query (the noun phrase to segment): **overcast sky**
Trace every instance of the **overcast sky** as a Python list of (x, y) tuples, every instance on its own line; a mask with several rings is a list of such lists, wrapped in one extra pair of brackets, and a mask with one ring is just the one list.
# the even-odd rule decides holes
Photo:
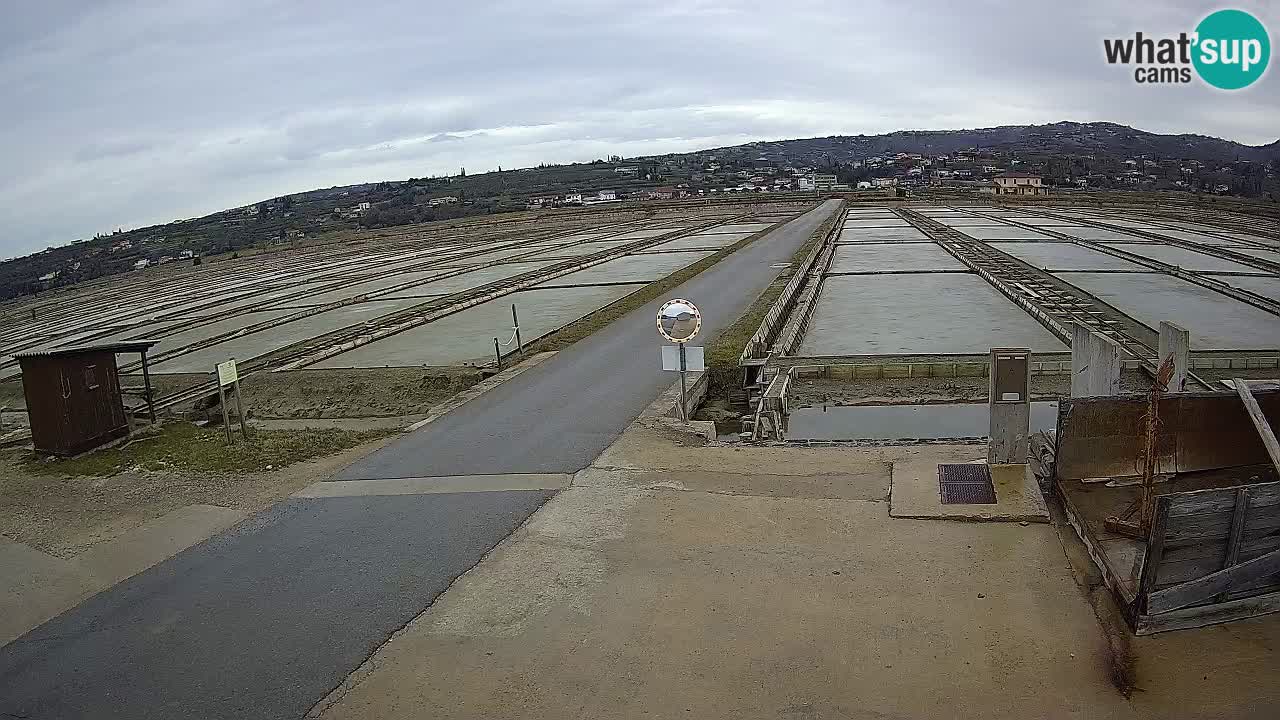
[[(1280, 134), (1280, 90), (1274, 69), (1248, 90), (1225, 94), (1203, 86), (1136, 86), (1130, 70), (1104, 64), (1102, 37), (1190, 31), (1210, 7), (1197, 2), (894, 2), (566, 1), (509, 2), (188, 0), (40, 1), (7, 3), (0, 41), (0, 256), (10, 257), (106, 231), (196, 216), (282, 194), (341, 184), (531, 165), (688, 150), (766, 139), (1059, 121), (1114, 121), (1157, 132), (1197, 132), (1260, 145)], [(1280, 27), (1280, 2), (1237, 2), (1272, 29)]]

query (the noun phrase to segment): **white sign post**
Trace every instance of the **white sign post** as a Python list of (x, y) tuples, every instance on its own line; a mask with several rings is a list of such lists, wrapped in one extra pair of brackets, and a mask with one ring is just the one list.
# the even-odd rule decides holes
[(676, 347), (666, 346), (662, 348), (664, 370), (680, 371), (680, 419), (688, 421), (686, 375), (689, 370), (700, 371), (704, 369), (703, 347), (687, 347), (687, 343), (697, 335), (701, 326), (700, 310), (691, 302), (683, 299), (672, 299), (663, 304), (657, 314), (657, 327), (660, 335), (670, 341), (676, 343)]
[(220, 403), (221, 404), (225, 431), (228, 444), (232, 444), (232, 433), (229, 422), (227, 387), (232, 387), (236, 400), (236, 408), (242, 432), (243, 439), (248, 440), (247, 429), (244, 410), (239, 383), (238, 369), (234, 358), (216, 365), (216, 374), (218, 379)]

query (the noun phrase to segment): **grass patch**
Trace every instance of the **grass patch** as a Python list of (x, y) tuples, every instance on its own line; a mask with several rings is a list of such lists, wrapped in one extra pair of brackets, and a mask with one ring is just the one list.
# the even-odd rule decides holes
[(782, 221), (726, 247), (703, 259), (612, 303), (565, 326), (525, 346), (525, 354), (549, 351), (559, 351), (588, 336), (639, 307), (665, 296), (673, 289), (686, 282), (735, 252), (767, 234), (788, 221)]
[(269, 430), (251, 429), (248, 441), (240, 437), (238, 427), (235, 432), (235, 444), (227, 446), (223, 428), (200, 428), (188, 423), (170, 423), (162, 426), (152, 435), (137, 439), (120, 446), (70, 459), (51, 460), (32, 458), (26, 462), (26, 470), (33, 474), (71, 476), (109, 476), (125, 470), (172, 471), (195, 473), (258, 472), (285, 467), (290, 464), (333, 454), (360, 444), (395, 434), (396, 430), (351, 431), (340, 429)]
[(744, 347), (758, 329), (772, 305), (781, 295), (785, 287), (798, 269), (800, 264), (812, 249), (823, 241), (833, 226), (843, 215), (843, 207), (820, 225), (809, 239), (791, 257), (790, 264), (757, 298), (747, 311), (709, 345), (706, 351), (706, 364), (709, 369), (727, 369), (736, 368)]

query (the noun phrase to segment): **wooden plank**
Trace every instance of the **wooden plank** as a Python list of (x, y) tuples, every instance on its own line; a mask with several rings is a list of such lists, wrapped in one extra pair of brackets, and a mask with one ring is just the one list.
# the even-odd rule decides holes
[(1135, 620), (1135, 635), (1147, 635), (1161, 632), (1202, 627), (1276, 612), (1280, 612), (1280, 592), (1276, 592), (1227, 602), (1182, 609), (1155, 615), (1142, 615)]
[(1250, 388), (1249, 384), (1236, 377), (1233, 383), (1242, 402), (1260, 437), (1273, 464), (1280, 473), (1280, 440), (1277, 439)]
[(1202, 490), (1173, 493), (1168, 496), (1172, 499), (1171, 518), (1213, 512), (1232, 513), (1235, 507), (1235, 491), (1241, 487), (1247, 487), (1250, 492), (1250, 506), (1256, 508), (1280, 505), (1280, 482), (1268, 482)]
[(1171, 502), (1167, 496), (1156, 498), (1156, 506), (1153, 512), (1152, 521), (1138, 584), (1138, 597), (1145, 603), (1149, 603), (1149, 594), (1154, 587), (1162, 557)]
[[(1240, 547), (1244, 532), (1245, 517), (1249, 506), (1248, 488), (1239, 488), (1236, 492), (1236, 506), (1234, 510), (1231, 529), (1228, 537), (1226, 550), (1222, 565), (1223, 570), (1237, 564), (1239, 559)], [(1229, 588), (1216, 596), (1215, 601), (1221, 602), (1226, 599)]]
[[(1225, 541), (1230, 533), (1232, 517), (1223, 513), (1200, 517), (1186, 517), (1169, 520), (1166, 542), (1180, 544), (1198, 540), (1214, 540)], [(1251, 505), (1245, 521), (1245, 537), (1249, 538), (1262, 534), (1267, 534), (1280, 527), (1280, 507), (1257, 508)]]
[(1147, 597), (1147, 613), (1156, 614), (1178, 609), (1207, 600), (1211, 596), (1228, 589), (1234, 584), (1252, 582), (1280, 571), (1280, 550), (1276, 550), (1253, 559), (1188, 582), (1176, 586), (1150, 593)]
[[(1205, 558), (1223, 558), (1227, 550), (1227, 543), (1223, 541), (1215, 541), (1180, 543), (1173, 543), (1166, 539), (1163, 555), (1165, 563), (1181, 562)], [(1239, 556), (1236, 561), (1246, 560), (1276, 549), (1280, 549), (1280, 533), (1270, 533), (1251, 538), (1244, 534), (1239, 547)]]

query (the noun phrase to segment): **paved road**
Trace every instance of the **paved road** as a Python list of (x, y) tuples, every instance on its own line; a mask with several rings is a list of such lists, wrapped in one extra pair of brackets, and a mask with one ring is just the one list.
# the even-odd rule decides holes
[[(675, 375), (660, 370), (660, 343), (654, 319), (661, 300), (631, 313), (550, 360), (449, 414), (449, 423), (434, 423), (351, 466), (340, 477), (347, 480), (493, 473), (573, 473), (589, 465), (653, 399), (675, 381)], [(770, 265), (788, 259), (839, 204), (831, 201), (782, 227), (673, 291), (672, 295), (690, 299), (703, 311), (703, 341), (731, 324), (780, 271)]]
[[(384, 642), (551, 496), (547, 490), (291, 499), (81, 604), (0, 650), (0, 718), (299, 718)], [(590, 463), (673, 378), (660, 371), (653, 319), (657, 304), (633, 312), (594, 336), (352, 467), (344, 476), (350, 479), (576, 471)], [(778, 272), (770, 264), (787, 259), (836, 205), (830, 202), (735, 254), (676, 291), (703, 306), (709, 337), (738, 315)]]

